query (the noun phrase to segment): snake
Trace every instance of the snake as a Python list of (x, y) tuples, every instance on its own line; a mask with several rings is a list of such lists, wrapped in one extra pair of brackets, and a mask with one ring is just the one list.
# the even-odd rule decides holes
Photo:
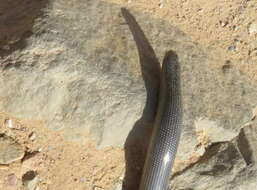
[(153, 127), (153, 131), (150, 138), (151, 138), (147, 153), (146, 159), (144, 165), (143, 172), (140, 183), (139, 190), (167, 190), (169, 183), (169, 179), (177, 150), (179, 142), (181, 132), (182, 114), (181, 91), (180, 82), (180, 66), (178, 60), (177, 54), (172, 51), (168, 51), (165, 55), (163, 61), (161, 72), (161, 76), (159, 94), (158, 105), (154, 123)]

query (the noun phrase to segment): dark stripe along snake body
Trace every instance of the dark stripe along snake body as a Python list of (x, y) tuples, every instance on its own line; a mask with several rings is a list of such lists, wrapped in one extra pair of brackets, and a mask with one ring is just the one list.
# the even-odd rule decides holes
[(167, 190), (171, 170), (176, 154), (181, 131), (182, 111), (181, 97), (180, 86), (180, 67), (175, 53), (171, 51), (168, 51), (165, 56), (162, 67), (160, 90), (157, 114), (155, 120), (154, 126), (151, 139), (149, 146), (142, 176), (139, 190)]

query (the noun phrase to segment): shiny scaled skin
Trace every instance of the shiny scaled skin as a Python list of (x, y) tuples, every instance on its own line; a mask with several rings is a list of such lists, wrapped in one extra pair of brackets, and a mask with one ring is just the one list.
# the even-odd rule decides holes
[(177, 56), (174, 52), (170, 51), (166, 53), (163, 63), (161, 74), (161, 79), (160, 90), (157, 114), (155, 120), (154, 126), (150, 143), (148, 150), (143, 172), (142, 176), (139, 190), (167, 190), (170, 174), (177, 150), (179, 140), (181, 131), (182, 109), (181, 99), (180, 84), (180, 67), (177, 58)]

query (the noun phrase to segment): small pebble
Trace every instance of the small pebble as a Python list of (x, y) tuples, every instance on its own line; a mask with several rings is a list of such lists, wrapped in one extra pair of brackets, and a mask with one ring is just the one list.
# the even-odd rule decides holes
[(252, 111), (252, 120), (254, 120), (256, 118), (257, 114), (257, 105)]
[(8, 174), (7, 181), (9, 186), (16, 186), (18, 181), (17, 176), (16, 178), (15, 174), (10, 174), (9, 176)]
[(228, 22), (226, 21), (220, 21), (220, 25), (223, 27), (227, 26), (228, 24)]
[(231, 51), (235, 51), (236, 50), (236, 46), (234, 45), (232, 45), (228, 47), (228, 50)]
[(124, 179), (124, 173), (123, 175), (119, 177), (119, 180), (123, 181)]
[(228, 59), (222, 67), (222, 70), (224, 74), (229, 73), (227, 72), (231, 69), (231, 65), (229, 60)]
[(197, 12), (202, 13), (203, 11), (203, 9), (202, 8), (198, 8), (197, 11)]
[(122, 184), (117, 184), (114, 190), (122, 190)]
[(248, 30), (249, 34), (253, 34), (257, 33), (257, 23), (251, 23), (248, 28)]
[(234, 25), (232, 28), (234, 31), (237, 31), (239, 27)]
[(7, 127), (12, 129), (13, 127), (13, 123), (11, 119), (7, 119), (5, 122), (7, 126)]
[(163, 8), (163, 4), (164, 4), (163, 0), (160, 0), (159, 4), (159, 8)]
[(82, 177), (81, 177), (79, 181), (82, 183), (84, 183), (86, 180), (86, 178)]
[(27, 190), (34, 190), (38, 189), (37, 185), (39, 181), (39, 179), (37, 175), (37, 172), (33, 171), (29, 171), (23, 175), (22, 180), (24, 185), (26, 186)]
[(29, 136), (29, 138), (32, 142), (33, 141), (36, 139), (36, 135), (33, 131)]
[(15, 161), (22, 159), (24, 157), (24, 153), (25, 154), (22, 146), (16, 142), (15, 141), (15, 140), (10, 137), (3, 135), (4, 136), (0, 136), (0, 164), (9, 164)]

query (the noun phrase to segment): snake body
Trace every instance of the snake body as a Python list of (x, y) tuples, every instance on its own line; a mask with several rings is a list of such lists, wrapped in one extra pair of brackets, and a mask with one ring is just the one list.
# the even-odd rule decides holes
[(171, 51), (166, 53), (163, 63), (161, 74), (161, 79), (160, 90), (157, 114), (155, 119), (154, 126), (148, 151), (144, 167), (139, 190), (167, 190), (171, 170), (176, 154), (180, 136), (182, 116), (181, 94), (180, 89), (180, 67), (175, 53)]

